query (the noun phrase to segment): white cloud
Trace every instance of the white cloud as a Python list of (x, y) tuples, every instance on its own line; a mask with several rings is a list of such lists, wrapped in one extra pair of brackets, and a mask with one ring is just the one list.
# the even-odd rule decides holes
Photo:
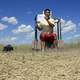
[[(23, 37), (24, 39), (24, 40), (20, 42), (22, 43), (24, 41), (26, 43), (30, 42), (31, 44), (32, 40), (34, 40), (35, 31), (34, 30), (31, 26), (32, 25), (28, 25), (20, 24), (22, 25), (18, 26), (18, 28), (11, 31), (15, 34), (19, 34), (16, 36), (22, 39)], [(25, 36), (25, 34), (26, 34), (26, 35)], [(18, 39), (17, 38), (17, 40), (18, 40)], [(20, 40), (19, 39), (19, 41), (20, 41)]]
[(75, 34), (75, 35), (67, 37), (66, 39), (69, 40), (73, 40), (75, 43), (75, 39), (77, 42), (79, 38), (80, 41), (80, 34)]
[(0, 30), (3, 30), (8, 27), (8, 26), (1, 23), (0, 24)]
[(80, 26), (80, 23), (78, 23), (78, 26)]
[(0, 20), (4, 21), (8, 21), (9, 18), (8, 17), (4, 17)]
[(76, 34), (75, 36), (74, 34), (74, 38), (80, 38), (80, 34)]
[(69, 40), (73, 38), (72, 37), (68, 37), (65, 39)]
[(18, 37), (14, 37), (9, 36), (5, 37), (4, 37), (0, 39), (0, 43), (5, 44), (15, 44), (15, 42), (17, 38)]
[(30, 33), (32, 39), (34, 37), (35, 33), (34, 31)]
[(13, 41), (17, 39), (17, 37), (16, 37), (6, 36), (8, 37), (4, 37), (4, 40), (9, 42)]
[(66, 22), (65, 20), (61, 18), (61, 22), (62, 26), (64, 26)]
[(10, 17), (8, 21), (9, 23), (16, 24), (18, 23), (17, 19), (14, 17)]
[(11, 37), (11, 41), (13, 41), (17, 39), (17, 37)]
[(21, 24), (22, 25), (18, 26), (18, 29), (15, 29), (11, 31), (14, 33), (28, 33), (33, 32), (33, 27), (32, 29), (31, 25), (27, 25)]
[(61, 19), (62, 31), (64, 33), (71, 32), (75, 32), (76, 30), (76, 24), (71, 21), (72, 20), (66, 21), (62, 19)]
[(3, 17), (1, 20), (9, 23), (15, 25), (18, 23), (18, 19), (17, 21), (16, 17)]
[(30, 33), (29, 32), (26, 36), (26, 39), (32, 39), (30, 40), (34, 39), (35, 32), (34, 31)]

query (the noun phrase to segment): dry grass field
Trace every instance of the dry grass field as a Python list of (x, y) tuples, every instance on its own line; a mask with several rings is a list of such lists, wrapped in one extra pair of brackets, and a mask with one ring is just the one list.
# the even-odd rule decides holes
[(0, 80), (80, 80), (80, 44), (74, 45), (68, 45), (63, 48), (60, 49), (48, 50), (44, 52), (38, 51), (32, 51), (30, 47), (23, 46), (19, 46), (15, 47), (15, 50), (11, 52), (3, 52), (1, 51), (2, 47), (0, 45)]

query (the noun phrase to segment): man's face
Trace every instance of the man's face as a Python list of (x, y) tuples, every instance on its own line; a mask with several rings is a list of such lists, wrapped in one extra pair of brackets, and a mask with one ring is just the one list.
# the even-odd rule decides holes
[(50, 11), (45, 11), (44, 13), (46, 17), (49, 17), (50, 15)]

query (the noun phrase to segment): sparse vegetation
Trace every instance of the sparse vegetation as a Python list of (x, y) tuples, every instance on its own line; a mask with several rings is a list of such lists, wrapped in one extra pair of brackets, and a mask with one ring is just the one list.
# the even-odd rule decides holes
[(1, 44), (0, 49), (0, 80), (79, 80), (80, 78), (80, 56), (79, 52), (80, 47), (80, 43), (76, 44), (66, 44), (65, 43), (64, 48), (56, 49), (52, 50), (48, 50), (44, 52), (38, 51), (32, 51), (31, 46), (24, 45), (18, 46), (14, 46), (14, 51), (5, 53), (5, 51), (3, 54), (2, 50), (3, 46)]

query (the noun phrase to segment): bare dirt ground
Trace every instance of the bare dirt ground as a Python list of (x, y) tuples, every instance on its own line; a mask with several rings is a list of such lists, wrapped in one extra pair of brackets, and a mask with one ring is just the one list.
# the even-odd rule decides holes
[(35, 52), (37, 51), (30, 53), (17, 53), (19, 52), (15, 53), (17, 52), (5, 53), (0, 53), (0, 80), (80, 80), (80, 52), (79, 52), (80, 50), (78, 49), (71, 49), (73, 50), (65, 51), (60, 51), (54, 50), (56, 51), (40, 52)]

